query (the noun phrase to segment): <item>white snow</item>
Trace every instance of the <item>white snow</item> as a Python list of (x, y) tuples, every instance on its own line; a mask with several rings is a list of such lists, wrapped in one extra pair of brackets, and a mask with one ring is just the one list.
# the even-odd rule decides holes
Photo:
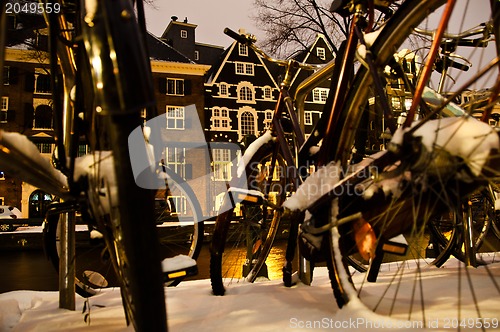
[[(291, 288), (285, 288), (280, 280), (255, 283), (241, 282), (230, 287), (226, 295), (221, 297), (211, 295), (210, 280), (185, 281), (175, 288), (166, 288), (169, 331), (308, 331), (326, 329), (341, 331), (450, 331), (454, 330), (444, 328), (444, 324), (455, 321), (458, 316), (453, 300), (450, 300), (450, 279), (454, 279), (454, 261), (451, 260), (448, 267), (439, 269), (432, 267), (422, 269), (424, 280), (434, 286), (426, 317), (427, 329), (422, 328), (422, 321), (416, 318), (404, 321), (400, 319), (392, 319), (374, 314), (357, 301), (352, 303), (340, 310), (335, 304), (327, 275), (326, 268), (316, 268), (313, 282), (311, 286), (300, 284)], [(16, 291), (0, 294), (0, 331), (21, 331), (25, 332), (40, 331), (133, 331), (132, 327), (126, 327), (119, 289), (105, 289), (88, 301), (91, 306), (90, 317), (90, 327), (86, 325), (82, 311), (85, 300), (77, 295), (75, 312), (58, 308), (59, 296), (57, 292), (23, 291)], [(485, 273), (483, 267), (472, 270), (471, 277), (477, 281), (474, 285), (476, 294), (485, 310), (480, 313), (492, 323), (496, 319), (496, 328), (490, 328), (486, 331), (499, 330), (498, 320), (500, 316), (500, 298), (489, 282), (480, 282)], [(477, 316), (476, 310), (468, 297), (462, 300), (465, 307), (460, 313), (461, 318), (472, 319)], [(378, 282), (363, 289), (369, 292), (383, 291), (386, 282)], [(490, 265), (491, 272), (497, 276), (500, 269), (500, 263)], [(438, 323), (442, 328), (433, 328), (433, 323)], [(407, 329), (401, 327), (406, 325), (414, 327)], [(464, 329), (468, 331), (477, 331), (477, 329)]]
[(297, 191), (289, 198), (284, 202), (283, 206), (288, 209), (292, 210), (298, 210), (302, 211), (322, 196), (332, 190), (339, 182), (341, 174), (341, 168), (338, 163), (332, 162), (325, 166), (318, 168), (316, 172), (312, 173), (299, 187)]
[[(74, 180), (76, 181), (83, 176), (88, 176), (90, 182), (94, 184), (88, 193), (91, 204), (99, 204), (96, 208), (104, 214), (109, 212), (112, 206), (117, 200), (117, 194), (118, 190), (115, 176), (113, 155), (111, 151), (96, 151), (96, 152), (79, 157), (75, 159), (75, 163)], [(92, 190), (100, 190), (99, 195), (97, 195)]]
[(265, 144), (273, 139), (272, 135), (270, 131), (266, 131), (266, 132), (249, 145), (245, 151), (245, 152), (242, 158), (238, 164), (237, 175), (239, 177), (241, 177), (243, 173), (244, 175), (245, 168), (246, 166), (253, 156), (258, 150), (261, 147)]
[(186, 255), (177, 255), (177, 256), (165, 259), (162, 262), (162, 271), (167, 272), (175, 271), (188, 268), (194, 266), (196, 266), (196, 260)]
[[(422, 142), (428, 151), (433, 151), (436, 146), (444, 149), (452, 155), (463, 158), (466, 163), (475, 176), (479, 175), (492, 150), (499, 150), (500, 146), (499, 137), (495, 130), (489, 125), (471, 117), (452, 117), (434, 120), (430, 120), (414, 132), (414, 137), (422, 137)], [(397, 129), (391, 142), (396, 143), (401, 143), (404, 132), (409, 129)]]
[[(0, 129), (0, 146), (7, 151), (11, 149), (25, 156), (26, 160), (30, 160), (33, 164), (38, 166), (38, 168), (51, 175), (53, 179), (57, 180), (61, 187), (67, 187), (67, 180), (65, 175), (53, 167), (48, 159), (42, 156), (36, 145), (27, 138), (26, 136), (16, 132), (7, 132)], [(4, 144), (7, 147), (3, 147)]]

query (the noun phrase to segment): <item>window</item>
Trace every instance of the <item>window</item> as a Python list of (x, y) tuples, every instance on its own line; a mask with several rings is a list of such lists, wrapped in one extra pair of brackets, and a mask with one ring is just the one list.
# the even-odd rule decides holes
[(78, 151), (78, 152), (77, 156), (80, 157), (86, 155), (89, 151), (89, 146), (85, 144), (79, 144)]
[(244, 101), (253, 101), (253, 93), (251, 89), (251, 88), (244, 86), (240, 88), (239, 93), (239, 100)]
[(2, 97), (1, 103), (0, 116), (0, 123), (6, 123), (7, 121), (8, 107), (9, 101), (9, 97)]
[(53, 199), (51, 195), (40, 190), (36, 190), (29, 196), (29, 217), (31, 218), (44, 217), (49, 206), (52, 202)]
[(271, 125), (274, 112), (275, 111), (270, 110), (266, 110), (265, 112), (264, 125), (267, 130), (270, 126)]
[(32, 126), (36, 129), (52, 129), (52, 108), (48, 105), (40, 105), (36, 107), (34, 117), (34, 126)]
[(272, 92), (272, 88), (268, 86), (265, 86), (263, 89), (263, 98), (268, 100), (272, 100), (273, 99)]
[(312, 112), (310, 111), (305, 111), (304, 116), (305, 116), (305, 120), (304, 121), (305, 125), (311, 125), (313, 124), (312, 119)]
[(226, 108), (214, 108), (212, 111), (212, 119), (211, 117), (212, 125), (212, 130), (223, 130), (230, 129), (230, 125), (229, 110)]
[(219, 95), (223, 96), (227, 96), (228, 94), (228, 87), (226, 83), (220, 83), (219, 88)]
[(170, 147), (166, 147), (165, 152), (165, 166), (172, 170), (178, 175), (183, 178), (185, 177), (186, 164), (185, 161), (185, 148)]
[(177, 214), (182, 215), (186, 214), (187, 212), (186, 198), (183, 196), (178, 195), (176, 196), (168, 196), (167, 199), (172, 202), (174, 206), (173, 209)]
[(212, 149), (213, 161), (213, 171), (215, 180), (231, 180), (231, 165), (230, 150), (226, 149)]
[(237, 44), (239, 45), (239, 55), (242, 56), (248, 56), (248, 46), (243, 44), (239, 44), (241, 43)]
[(243, 75), (248, 75), (253, 76), (254, 74), (254, 64), (251, 63), (235, 62), (236, 74)]
[(245, 111), (240, 114), (240, 135), (243, 137), (249, 135), (256, 135), (256, 120), (254, 114), (253, 114), (249, 111)]
[(52, 152), (52, 148), (53, 144), (49, 143), (37, 143), (35, 144), (40, 152), (40, 153), (45, 154), (51, 154)]
[(249, 82), (240, 82), (237, 87), (237, 102), (250, 103), (255, 103), (255, 89), (253, 85)]
[(10, 67), (8, 66), (4, 66), (3, 69), (3, 84), (5, 85), (9, 85), (10, 81)]
[(184, 129), (185, 122), (184, 107), (172, 106), (167, 106), (166, 116), (167, 118), (167, 129), (177, 129), (181, 130)]
[(194, 59), (198, 61), (199, 59), (199, 51), (195, 50), (194, 55)]
[(5, 180), (5, 173), (2, 171), (0, 171), (0, 180)]
[(312, 93), (313, 93), (313, 102), (317, 102), (322, 103), (326, 102), (326, 101), (328, 97), (329, 89), (327, 88), (315, 88)]
[(401, 110), (401, 99), (399, 97), (395, 96), (393, 96), (392, 99), (392, 108), (395, 110)]
[(34, 91), (35, 93), (44, 94), (50, 94), (51, 92), (51, 88), (50, 75), (45, 74), (45, 71), (42, 69), (36, 69), (35, 72), (35, 87)]
[(180, 32), (181, 38), (186, 39), (184, 38), (188, 38), (188, 34), (187, 30), (181, 30)]
[(183, 96), (184, 94), (184, 80), (182, 79), (175, 79), (167, 78), (167, 95), (178, 95)]
[(325, 50), (326, 49), (319, 47), (316, 48), (317, 53), (317, 57), (320, 59), (324, 60), (326, 59), (326, 55)]

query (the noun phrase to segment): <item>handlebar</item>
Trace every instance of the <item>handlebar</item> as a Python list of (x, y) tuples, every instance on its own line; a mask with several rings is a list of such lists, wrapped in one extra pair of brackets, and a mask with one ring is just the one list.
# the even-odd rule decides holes
[(323, 65), (318, 65), (302, 63), (292, 59), (290, 60), (284, 60), (276, 59), (272, 57), (267, 54), (255, 44), (256, 40), (255, 36), (248, 34), (240, 34), (234, 31), (229, 28), (225, 28), (224, 33), (238, 42), (242, 44), (246, 45), (254, 50), (258, 54), (267, 60), (280, 66), (291, 68), (301, 69), (313, 71), (323, 67)]

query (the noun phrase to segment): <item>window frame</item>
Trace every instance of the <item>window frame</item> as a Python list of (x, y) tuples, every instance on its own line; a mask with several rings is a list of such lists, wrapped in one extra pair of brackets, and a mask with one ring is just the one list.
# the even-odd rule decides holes
[(305, 111), (304, 114), (304, 124), (307, 125), (311, 125), (313, 124), (312, 117), (312, 112), (310, 111)]
[(238, 51), (240, 56), (248, 56), (249, 52), (248, 54), (248, 46), (244, 44), (238, 43), (239, 47), (238, 45)]
[(317, 87), (318, 88), (314, 88), (311, 93), (312, 93), (313, 101), (315, 103), (325, 103), (328, 97), (329, 91), (330, 90), (329, 88), (325, 88)]
[(215, 181), (230, 181), (232, 178), (231, 168), (232, 168), (231, 154), (229, 149), (212, 149), (212, 153), (213, 167), (212, 166)]
[(254, 64), (252, 63), (245, 62), (235, 61), (235, 73), (238, 75), (253, 76), (255, 75)]
[(166, 95), (173, 96), (184, 96), (185, 94), (185, 80), (181, 78), (166, 78)]
[(229, 116), (229, 109), (225, 107), (215, 107), (212, 109), (211, 124), (211, 130), (217, 130), (226, 131), (231, 129), (230, 122), (231, 124), (231, 120)]
[(317, 47), (316, 50), (316, 54), (318, 58), (322, 60), (326, 60), (326, 52), (325, 48), (321, 47)]
[[(181, 106), (167, 105), (166, 108), (166, 129), (175, 130), (184, 130), (185, 128), (185, 107)], [(172, 126), (169, 124), (171, 123), (175, 124)]]
[(0, 123), (7, 123), (8, 121), (8, 117), (9, 101), (9, 97), (7, 96), (2, 96), (1, 100), (0, 111)]

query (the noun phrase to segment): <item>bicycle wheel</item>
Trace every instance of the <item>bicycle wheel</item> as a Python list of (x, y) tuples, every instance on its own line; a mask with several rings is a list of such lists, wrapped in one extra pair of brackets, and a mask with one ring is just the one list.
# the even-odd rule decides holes
[[(498, 66), (490, 68), (484, 76), (469, 85), (464, 85), (498, 56), (492, 34), (488, 41), (488, 47), (467, 47), (462, 56), (475, 64), (468, 70), (447, 71), (447, 84), (439, 85), (439, 78), (432, 77), (424, 97), (425, 105), (420, 104), (420, 120), (427, 109), (432, 109), (435, 103), (455, 94), (465, 100), (460, 108), (466, 110), (459, 118), (447, 119), (457, 107), (450, 103), (430, 121), (436, 125), (430, 135), (434, 147), (428, 150), (430, 159), (410, 159), (411, 152), (378, 170), (375, 180), (363, 182), (363, 193), (357, 196), (343, 197), (334, 201), (340, 217), (362, 212), (363, 217), (357, 226), (351, 223), (332, 229), (332, 250), (329, 267), (335, 297), (340, 306), (359, 299), (372, 311), (400, 319), (424, 320), (439, 299), (433, 297), (431, 277), (440, 273), (428, 264), (434, 260), (427, 257), (425, 249), (429, 242), (429, 227), (435, 219), (448, 213), (457, 214), (465, 199), (476, 190), (494, 181), (499, 175), (498, 167), (486, 165), (473, 176), (475, 186), (470, 187), (454, 176), (470, 166), (470, 156), (455, 158), (440, 150), (446, 145), (434, 138), (454, 121), (474, 121), (469, 116), (484, 109), (484, 101), (491, 97), (496, 101), (496, 96), (489, 93), (498, 81)], [(349, 91), (339, 123), (350, 123), (348, 129), (339, 128), (336, 132), (337, 156), (347, 168), (357, 129), (368, 130), (379, 134), (367, 143), (367, 150), (383, 145), (388, 146), (389, 140), (378, 98), (388, 98), (394, 118), (404, 117), (407, 106), (413, 99), (414, 83), (421, 72), (420, 68), (427, 56), (431, 39), (418, 33), (416, 29), (434, 31), (446, 1), (406, 1), (381, 30), (371, 49), (384, 84), (384, 94), (380, 95), (374, 87), (371, 73), (364, 67), (360, 68)], [(475, 282), (484, 275), (485, 281), (495, 285), (499, 274), (498, 264), (490, 264), (473, 270), (450, 266), (457, 275), (447, 276), (450, 287), (446, 304), (450, 297), (461, 304), (456, 312), (459, 318), (466, 301), (480, 313), (479, 318), (493, 314), (490, 308), (481, 306), (474, 291)], [(361, 250), (356, 242), (356, 227), (367, 229), (360, 241), (368, 239), (373, 242), (367, 255), (371, 258), (367, 273), (353, 273), (348, 270), (345, 257)], [(465, 8), (467, 1), (458, 1), (455, 6), (458, 16), (452, 16), (453, 28), (448, 33), (457, 34), (480, 22), (467, 21), (473, 6), (480, 5), (475, 1)], [(407, 250), (399, 252), (400, 256), (391, 256), (401, 248), (388, 240), (401, 234), (405, 237)], [(479, 20), (488, 22), (489, 33), (498, 31), (497, 21), (489, 13)], [(363, 112), (369, 112), (369, 128), (358, 128)], [(446, 224), (436, 224), (443, 239), (449, 240)], [(484, 137), (499, 137), (486, 124)], [(485, 140), (471, 138), (468, 142), (478, 147), (483, 146)], [(447, 134), (451, 141), (458, 138), (455, 131)], [(484, 296), (498, 296), (498, 288), (492, 287), (492, 293)], [(474, 90), (478, 99), (465, 101)], [(490, 263), (496, 262), (493, 252), (489, 259), (482, 257)], [(490, 8), (490, 2), (485, 1), (481, 9)], [(462, 52), (460, 45), (452, 52)], [(467, 25), (461, 25), (461, 18), (466, 20)], [(457, 280), (466, 280), (461, 286)], [(498, 159), (488, 159), (491, 164)], [(439, 97), (438, 90), (446, 97)], [(486, 91), (486, 97), (479, 96)], [(489, 250), (495, 252), (498, 246)], [(426, 120), (421, 125), (430, 123)]]
[[(270, 252), (279, 227), (282, 212), (264, 204), (245, 201), (240, 204), (241, 216), (236, 216), (233, 209), (228, 210), (217, 217), (211, 248), (210, 272), (213, 294), (218, 295), (224, 295), (225, 287), (244, 278), (250, 282), (254, 282), (258, 276), (268, 276), (265, 265), (266, 260)], [(287, 188), (286, 164), (281, 154), (277, 152), (275, 143), (269, 142), (257, 150), (246, 166), (247, 178), (239, 181), (246, 181), (250, 190), (257, 191), (261, 193), (276, 206), (280, 206), (286, 197), (289, 186)], [(231, 204), (229, 195), (226, 195), (223, 206), (227, 207)], [(273, 173), (270, 172), (273, 157), (275, 153), (275, 164)]]
[[(169, 189), (169, 196), (165, 198), (165, 190), (158, 190), (155, 200), (154, 218), (157, 228), (161, 261), (182, 254), (197, 260), (203, 243), (204, 224), (202, 220), (202, 210), (191, 188), (185, 184), (179, 176), (169, 171), (170, 184)], [(111, 262), (110, 255), (101, 233), (94, 227), (83, 225), (77, 225), (75, 256), (75, 283), (77, 293), (84, 297), (92, 296), (98, 293), (100, 289), (108, 287), (118, 287), (119, 284)], [(60, 219), (58, 214), (47, 218), (44, 224), (44, 248), (57, 272), (59, 268), (60, 247)], [(175, 280), (166, 282), (165, 286), (177, 286), (184, 278), (176, 278)], [(81, 219), (88, 223), (91, 216), (84, 214)], [(167, 204), (168, 200), (172, 200), (174, 204)]]
[[(77, 181), (87, 183), (86, 193), (88, 206), (82, 206), (89, 209), (103, 238), (119, 283), (127, 324), (132, 324), (136, 331), (167, 331), (167, 326), (163, 279), (161, 268), (157, 227), (154, 223), (154, 191), (137, 186), (132, 167), (132, 156), (147, 154), (145, 143), (135, 151), (129, 151), (129, 135), (144, 123), (140, 113), (145, 109), (151, 110), (155, 103), (151, 72), (144, 42), (145, 27), (140, 25), (134, 13), (144, 14), (141, 5), (130, 1), (104, 2), (90, 5), (82, 0), (79, 7), (81, 11), (77, 18), (84, 47), (78, 49), (90, 61), (92, 94), (86, 95), (85, 85), (76, 88), (76, 102), (84, 105), (84, 99), (93, 96), (93, 108), (81, 110), (90, 113), (91, 118), (84, 118), (91, 128), (87, 134), (91, 147), (91, 166)], [(82, 80), (88, 78), (82, 72)], [(77, 170), (83, 165), (76, 164)], [(148, 176), (149, 169), (143, 173)]]

